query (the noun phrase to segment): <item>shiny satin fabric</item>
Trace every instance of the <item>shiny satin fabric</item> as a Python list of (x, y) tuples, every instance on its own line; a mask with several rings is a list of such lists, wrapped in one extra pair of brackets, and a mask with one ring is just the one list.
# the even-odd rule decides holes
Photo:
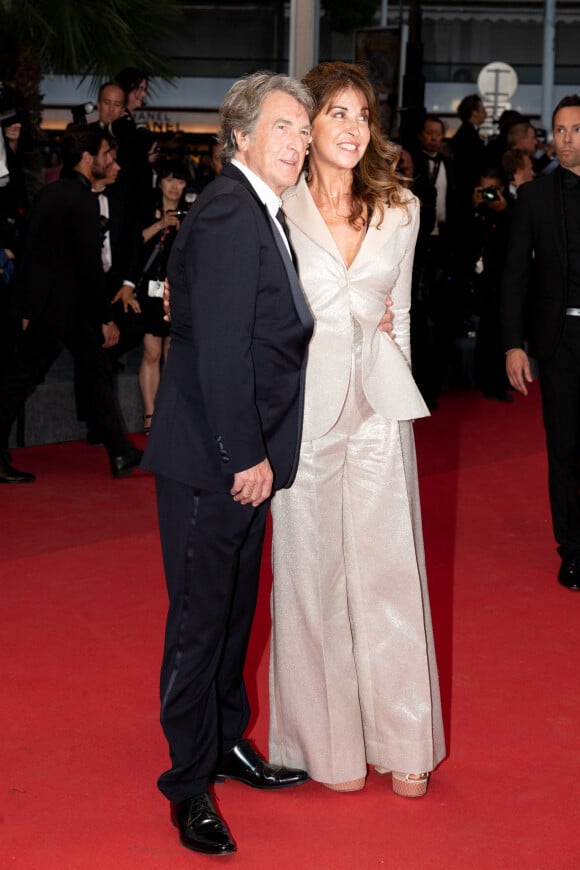
[[(312, 271), (320, 268), (320, 260), (313, 265), (311, 243), (290, 223), (292, 240), (297, 253), (305, 291), (315, 318), (331, 325), (323, 306), (347, 307), (349, 318), (339, 317), (333, 371), (348, 369), (339, 386), (319, 380), (324, 370), (316, 327), (307, 372), (305, 431), (321, 433), (302, 442), (298, 474), (291, 489), (279, 491), (273, 501), (273, 625), (270, 666), (270, 761), (305, 768), (314, 780), (334, 784), (366, 776), (367, 764), (413, 773), (433, 770), (446, 754), (424, 558), (413, 427), (407, 416), (406, 378), (392, 356), (381, 355), (376, 377), (384, 381), (383, 396), (390, 388), (402, 419), (385, 417), (386, 407), (369, 387), (368, 372), (370, 326), (366, 327), (360, 304), (365, 288), (335, 284), (335, 300), (317, 284), (311, 285)], [(378, 304), (379, 287), (384, 293), (384, 264), (375, 253), (365, 258), (362, 248), (350, 271), (366, 259), (366, 280), (372, 283), (372, 260), (378, 273), (366, 311), (377, 309), (375, 329), (381, 314)], [(411, 272), (393, 267), (405, 279), (395, 286), (399, 309), (394, 330), (407, 341)], [(415, 228), (396, 210), (412, 252)], [(394, 251), (387, 246), (383, 253), (405, 261), (409, 252), (400, 244)], [(409, 376), (407, 348), (392, 345)], [(416, 386), (411, 378), (411, 400), (421, 412)], [(321, 361), (312, 379), (311, 358)], [(397, 237), (397, 228), (390, 225), (388, 235)], [(338, 395), (343, 399), (335, 414)]]
[[(338, 418), (345, 399), (350, 376), (351, 352), (351, 316), (355, 317), (362, 331), (361, 375), (366, 396), (376, 412), (389, 419), (417, 419), (428, 415), (428, 410), (413, 379), (410, 368), (410, 291), (414, 248), (419, 224), (418, 201), (410, 195), (405, 208), (386, 208), (380, 228), (378, 211), (373, 214), (371, 223), (352, 264), (347, 268), (303, 178), (296, 188), (284, 196), (284, 205), (294, 249), (298, 258), (300, 278), (315, 321), (313, 338), (310, 344), (305, 386), (305, 406), (303, 440), (317, 438), (329, 431)], [(392, 301), (395, 329), (395, 339), (378, 330), (388, 296)]]

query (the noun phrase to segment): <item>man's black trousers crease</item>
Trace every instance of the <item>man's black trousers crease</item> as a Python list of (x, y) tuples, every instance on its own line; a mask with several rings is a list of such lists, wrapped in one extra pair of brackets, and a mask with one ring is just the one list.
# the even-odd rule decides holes
[(579, 483), (580, 435), (580, 317), (566, 316), (562, 336), (554, 356), (539, 362), (539, 368), (544, 426), (546, 431), (549, 473), (549, 491), (554, 533), (561, 557), (580, 557), (580, 501), (578, 493)]
[(213, 778), (219, 758), (239, 741), (248, 725), (250, 710), (243, 677), (244, 663), (257, 599), (259, 575), (268, 503), (255, 508), (235, 502), (229, 493), (200, 490), (158, 475), (156, 479), (161, 543), (169, 597), (164, 653), (161, 672), (161, 721), (170, 749), (172, 767), (159, 778), (159, 788), (171, 801), (180, 801), (206, 791)]

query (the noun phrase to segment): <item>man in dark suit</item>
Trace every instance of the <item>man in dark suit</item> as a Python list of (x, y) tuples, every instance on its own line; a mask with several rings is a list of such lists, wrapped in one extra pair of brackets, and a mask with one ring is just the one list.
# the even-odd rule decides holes
[(112, 307), (112, 318), (120, 332), (118, 345), (112, 350), (117, 358), (140, 343), (143, 337), (143, 329), (140, 316), (140, 306), (135, 294), (136, 286), (139, 279), (142, 262), (143, 240), (139, 216), (135, 203), (115, 181), (120, 168), (116, 160), (116, 152), (113, 151), (113, 165), (104, 182), (104, 186), (99, 189), (99, 202), (102, 222), (105, 230), (102, 252), (102, 258), (107, 291)]
[(453, 157), (454, 171), (460, 202), (460, 207), (464, 205), (466, 212), (470, 212), (471, 202), (471, 194), (485, 165), (485, 145), (479, 134), (479, 127), (484, 121), (486, 117), (486, 111), (483, 103), (478, 94), (472, 94), (463, 98), (459, 104), (457, 111), (462, 123), (450, 142)]
[(296, 182), (310, 137), (311, 96), (301, 84), (286, 76), (258, 72), (234, 84), (222, 105), (220, 139), (225, 166), (220, 176), (204, 189), (185, 219), (171, 253), (168, 274), (171, 291), (171, 345), (158, 396), (143, 466), (156, 473), (159, 522), (169, 602), (161, 680), (161, 717), (173, 766), (159, 778), (159, 788), (171, 802), (171, 816), (185, 847), (214, 855), (236, 851), (232, 837), (209, 797), (210, 782), (231, 778), (257, 788), (276, 789), (307, 781), (305, 772), (270, 765), (243, 737), (250, 712), (242, 673), (255, 607), (266, 514), (270, 493), (293, 482), (300, 443), (305, 355), (313, 323), (300, 288), (279, 211), (282, 191)]
[(442, 153), (443, 140), (445, 131), (443, 122), (438, 116), (426, 115), (415, 147), (410, 149), (414, 165), (413, 191), (420, 201), (420, 226), (415, 255), (413, 275), (413, 295), (411, 311), (411, 330), (413, 374), (429, 408), (438, 408), (437, 396), (447, 374), (451, 359), (458, 307), (453, 295), (452, 268), (452, 249), (456, 228), (454, 221), (455, 193), (451, 160)]
[[(116, 183), (120, 169), (116, 159), (116, 147), (111, 147), (111, 162), (104, 179), (97, 179), (93, 190), (98, 199), (101, 219), (102, 240), (101, 257), (108, 297), (111, 302), (110, 318), (120, 331), (117, 344), (107, 349), (106, 353), (110, 363), (112, 373), (119, 371), (121, 367), (120, 359), (125, 353), (141, 344), (143, 337), (143, 329), (140, 307), (135, 291), (140, 272), (143, 242), (139, 217), (136, 210), (134, 200)], [(82, 372), (75, 370), (75, 392), (78, 418), (87, 421), (87, 401), (90, 394), (90, 385), (86, 384)], [(101, 430), (88, 428), (87, 441), (91, 444), (102, 444)]]
[(112, 475), (121, 477), (137, 469), (142, 454), (125, 438), (115, 400), (110, 365), (103, 350), (118, 343), (119, 331), (112, 320), (101, 259), (102, 236), (97, 198), (91, 190), (96, 180), (105, 177), (111, 158), (111, 141), (106, 131), (81, 125), (69, 128), (62, 141), (63, 169), (61, 179), (41, 190), (33, 206), (17, 289), (18, 311), (24, 327), (7, 373), (0, 388), (0, 483), (21, 483), (34, 481), (34, 476), (11, 466), (7, 458), (8, 438), (19, 408), (40, 382), (60, 352), (63, 343), (70, 351), (91, 390), (86, 404), (89, 424), (98, 426), (109, 457)]
[(580, 504), (579, 495), (580, 393), (580, 95), (572, 95), (561, 100), (553, 114), (553, 134), (559, 165), (556, 172), (519, 187), (502, 286), (502, 320), (507, 374), (512, 386), (526, 396), (532, 377), (529, 359), (524, 347), (525, 338), (529, 343), (529, 353), (538, 360), (544, 422), (547, 438), (550, 501), (554, 532), (562, 562), (557, 579), (568, 589), (580, 590)]

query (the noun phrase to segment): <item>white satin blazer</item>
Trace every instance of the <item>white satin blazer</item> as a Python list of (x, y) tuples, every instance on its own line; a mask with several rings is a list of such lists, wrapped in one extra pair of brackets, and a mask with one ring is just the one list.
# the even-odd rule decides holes
[[(411, 374), (410, 355), (410, 309), (412, 266), (419, 221), (418, 200), (409, 192), (406, 211), (401, 208), (386, 208), (381, 226), (377, 228), (378, 214), (373, 214), (370, 226), (353, 263), (347, 268), (302, 176), (297, 185), (284, 194), (284, 209), (297, 258), (301, 282), (315, 321), (314, 333), (310, 344), (306, 377), (303, 440), (319, 438), (330, 430), (340, 415), (349, 385), (352, 354), (352, 318), (356, 319), (362, 328), (362, 382), (367, 400), (374, 410), (387, 419), (410, 420), (428, 416), (429, 412)], [(378, 325), (385, 311), (385, 300), (390, 295), (393, 302), (395, 340), (380, 331)]]

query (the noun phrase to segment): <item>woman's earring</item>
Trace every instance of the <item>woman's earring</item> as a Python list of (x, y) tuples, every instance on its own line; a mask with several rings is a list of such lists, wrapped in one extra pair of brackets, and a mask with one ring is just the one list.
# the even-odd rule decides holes
[(305, 154), (307, 156), (308, 156), (310, 152), (309, 149), (310, 148), (307, 148)]

